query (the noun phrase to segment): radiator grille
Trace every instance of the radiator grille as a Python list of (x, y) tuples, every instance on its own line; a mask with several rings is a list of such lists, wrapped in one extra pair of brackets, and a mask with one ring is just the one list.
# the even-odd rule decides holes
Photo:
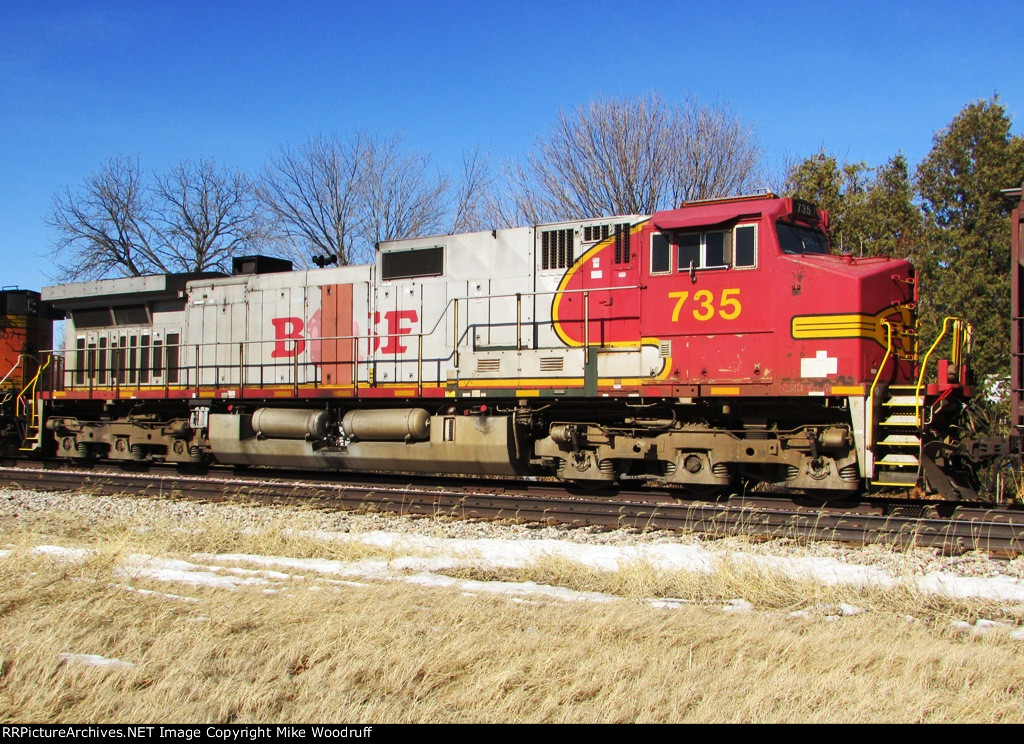
[(541, 233), (541, 269), (564, 269), (572, 265), (574, 258), (573, 254), (574, 232), (572, 228), (545, 231)]
[(383, 280), (420, 277), (427, 276), (438, 276), (444, 274), (444, 250), (442, 246), (424, 249), (417, 249), (384, 253), (381, 257), (381, 276)]
[(630, 227), (628, 223), (615, 225), (615, 251), (614, 264), (628, 264), (630, 261)]

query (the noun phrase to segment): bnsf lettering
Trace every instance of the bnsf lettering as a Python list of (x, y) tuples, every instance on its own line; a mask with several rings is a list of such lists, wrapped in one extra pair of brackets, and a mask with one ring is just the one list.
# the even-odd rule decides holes
[[(383, 315), (387, 325), (387, 343), (381, 348), (379, 336), (374, 338), (374, 349), (386, 354), (404, 353), (408, 347), (398, 341), (398, 335), (409, 335), (413, 328), (402, 325), (402, 321), (407, 320), (414, 322), (418, 322), (418, 314), (414, 309), (405, 311), (387, 311)], [(374, 315), (374, 326), (378, 325), (382, 315), (377, 311)]]
[[(374, 313), (373, 319), (375, 327), (381, 323), (382, 315), (386, 326), (383, 346), (381, 336), (374, 336), (373, 341), (373, 350), (386, 354), (399, 354), (407, 351), (408, 346), (400, 342), (399, 337), (413, 333), (413, 327), (407, 323), (418, 323), (418, 313), (414, 310), (403, 310), (401, 311), (387, 311), (382, 314), (378, 312)], [(274, 329), (274, 348), (271, 354), (271, 358), (288, 358), (300, 355), (305, 351), (307, 342), (303, 333), (305, 325), (302, 319), (297, 317), (282, 317), (270, 319)]]
[[(275, 347), (271, 354), (272, 358), (294, 357), (302, 354), (306, 347), (306, 343), (302, 335), (304, 324), (299, 317), (286, 317), (284, 318), (275, 318), (271, 320), (275, 330)], [(288, 340), (292, 340), (290, 346)]]

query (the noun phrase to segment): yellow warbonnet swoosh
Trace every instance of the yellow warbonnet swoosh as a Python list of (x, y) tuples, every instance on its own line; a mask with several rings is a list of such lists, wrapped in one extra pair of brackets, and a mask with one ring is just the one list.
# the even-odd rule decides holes
[[(582, 269), (596, 254), (614, 244), (614, 235), (599, 242), (578, 258), (562, 277), (553, 299), (551, 310), (552, 325), (557, 335), (567, 347), (581, 347), (583, 343), (570, 337), (561, 326), (560, 307), (563, 294), (578, 271)], [(660, 339), (652, 337), (644, 337), (638, 340), (628, 340), (605, 342), (606, 346), (622, 348), (638, 348), (642, 346), (649, 346), (658, 347)], [(671, 368), (671, 358), (665, 358), (662, 366), (655, 378), (660, 379), (666, 379)], [(630, 236), (638, 234), (649, 220), (648, 218), (637, 223), (630, 228)]]
[[(866, 314), (845, 314), (794, 316), (791, 323), (791, 334), (794, 339), (821, 339), (866, 338), (876, 340), (884, 349), (887, 336), (884, 321), (897, 313), (904, 315), (901, 308), (890, 306), (872, 315)], [(893, 325), (905, 328), (910, 325), (910, 317), (903, 317)], [(898, 333), (903, 329), (894, 328)]]

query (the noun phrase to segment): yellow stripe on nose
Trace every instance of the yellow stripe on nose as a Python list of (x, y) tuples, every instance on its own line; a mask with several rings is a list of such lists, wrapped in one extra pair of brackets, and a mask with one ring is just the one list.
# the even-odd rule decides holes
[(885, 346), (887, 337), (884, 323), (885, 319), (898, 312), (897, 308), (887, 308), (874, 315), (860, 314), (812, 315), (793, 317), (791, 323), (791, 334), (794, 339), (815, 339), (868, 338), (877, 341), (880, 345)]

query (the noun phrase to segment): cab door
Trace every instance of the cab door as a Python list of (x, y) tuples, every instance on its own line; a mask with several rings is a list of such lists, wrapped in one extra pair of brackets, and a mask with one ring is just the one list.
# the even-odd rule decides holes
[(749, 223), (703, 230), (669, 231), (651, 230), (646, 248), (644, 272), (646, 288), (642, 293), (642, 333), (650, 343), (657, 343), (660, 355), (665, 361), (659, 377), (681, 384), (761, 383), (770, 381), (773, 337), (771, 309), (773, 290), (758, 249), (758, 223)]

